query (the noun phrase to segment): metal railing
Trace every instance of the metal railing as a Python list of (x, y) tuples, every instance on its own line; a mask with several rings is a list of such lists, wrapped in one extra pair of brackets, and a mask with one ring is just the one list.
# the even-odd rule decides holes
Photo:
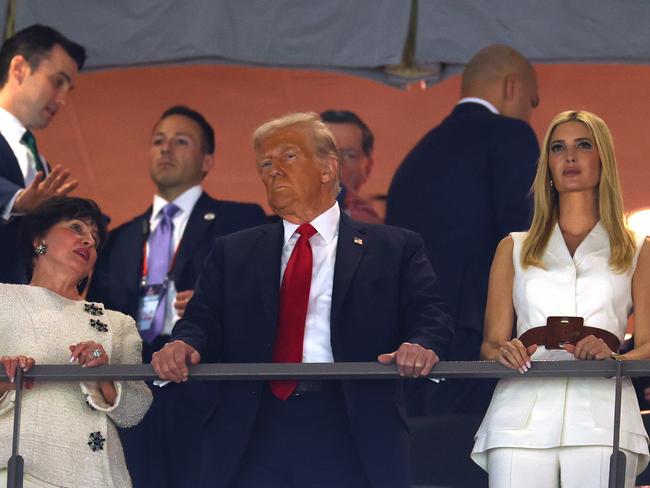
[[(429, 377), (450, 379), (461, 378), (524, 378), (557, 377), (607, 377), (616, 379), (614, 405), (613, 450), (610, 462), (609, 488), (624, 488), (625, 455), (619, 448), (622, 378), (650, 376), (650, 361), (536, 361), (525, 375), (494, 362), (477, 362), (441, 362), (435, 366)], [(190, 367), (190, 380), (216, 381), (267, 380), (287, 379), (296, 380), (396, 380), (409, 379), (399, 375), (396, 366), (376, 363), (340, 363), (293, 363), (201, 364)], [(36, 365), (27, 373), (17, 370), (15, 383), (20, 386), (25, 379), (33, 379), (39, 382), (44, 381), (117, 380), (131, 381), (140, 380), (149, 381), (159, 379), (150, 365), (121, 365), (84, 368), (78, 365)], [(23, 390), (17, 387), (15, 398), (12, 455), (8, 464), (8, 488), (23, 488), (23, 460), (18, 453), (20, 429), (20, 415)], [(0, 381), (8, 381), (4, 371), (0, 371)]]

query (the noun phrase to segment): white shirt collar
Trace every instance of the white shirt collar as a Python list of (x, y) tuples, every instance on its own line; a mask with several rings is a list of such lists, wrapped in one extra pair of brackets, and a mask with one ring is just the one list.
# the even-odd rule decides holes
[[(332, 241), (337, 236), (340, 217), (340, 211), (338, 203), (335, 201), (333, 205), (327, 210), (311, 221), (310, 223), (316, 230), (319, 235), (328, 243)], [(299, 224), (295, 224), (283, 219), (284, 231), (284, 244), (286, 245), (290, 238), (292, 237), (299, 226)]]
[[(199, 185), (195, 185), (184, 192), (175, 199), (172, 203), (178, 206), (181, 210), (180, 214), (189, 214), (200, 197), (202, 193), (202, 187)], [(160, 211), (169, 202), (162, 197), (156, 194), (154, 197), (152, 209), (151, 220), (157, 219)]]
[(499, 115), (499, 111), (493, 104), (486, 100), (481, 98), (475, 97), (465, 97), (458, 101), (457, 105), (468, 103), (474, 103), (479, 104), (485, 107), (495, 114)]
[(0, 108), (0, 131), (8, 142), (19, 142), (27, 130), (23, 124), (11, 113), (4, 108)]

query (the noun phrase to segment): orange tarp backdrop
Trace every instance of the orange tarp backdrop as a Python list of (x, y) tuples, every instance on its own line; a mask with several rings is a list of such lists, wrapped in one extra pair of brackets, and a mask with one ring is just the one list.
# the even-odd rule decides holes
[[(154, 188), (148, 176), (149, 155), (148, 150), (151, 129), (163, 110), (174, 104), (185, 104), (203, 113), (215, 128), (217, 141), (216, 166), (205, 181), (205, 189), (217, 198), (258, 202), (268, 209), (262, 185), (257, 179), (250, 139), (253, 130), (268, 119), (295, 111), (320, 111), (331, 108), (354, 110), (365, 120), (376, 135), (375, 169), (362, 192), (369, 195), (385, 194), (393, 174), (402, 159), (419, 138), (449, 113), (459, 96), (459, 77), (455, 76), (427, 90), (415, 87), (405, 91), (365, 79), (337, 73), (297, 70), (215, 65), (195, 65), (136, 68), (86, 73), (77, 78), (77, 86), (67, 104), (48, 129), (37, 134), (40, 149), (50, 162), (66, 164), (81, 183), (76, 194), (95, 198), (116, 225), (142, 212), (150, 204)], [(532, 124), (541, 142), (550, 119), (561, 110), (586, 109), (600, 115), (608, 124), (614, 135), (627, 211), (650, 206), (650, 121), (650, 67), (634, 65), (536, 65), (540, 84), (541, 105), (534, 113)]]

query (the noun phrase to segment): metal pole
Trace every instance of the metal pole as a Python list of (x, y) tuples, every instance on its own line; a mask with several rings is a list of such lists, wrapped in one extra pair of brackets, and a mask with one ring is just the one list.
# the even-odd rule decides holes
[(616, 373), (615, 396), (614, 413), (613, 436), (613, 451), (610, 460), (609, 481), (608, 488), (624, 488), (625, 480), (626, 459), (624, 453), (619, 448), (620, 434), (621, 401), (622, 391), (623, 369), (623, 361), (617, 359), (616, 364)]
[(21, 409), (23, 389), (23, 370), (19, 367), (16, 369), (15, 380), (14, 421), (13, 429), (12, 450), (12, 454), (8, 462), (7, 469), (7, 488), (23, 488), (24, 459), (18, 454), (18, 450), (20, 430), (20, 425)]

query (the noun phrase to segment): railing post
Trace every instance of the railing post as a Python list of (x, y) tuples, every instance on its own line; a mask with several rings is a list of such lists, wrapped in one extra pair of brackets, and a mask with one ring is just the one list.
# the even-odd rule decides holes
[(623, 371), (623, 360), (616, 360), (616, 371), (615, 397), (614, 412), (613, 437), (613, 450), (610, 459), (609, 481), (608, 488), (624, 488), (625, 480), (626, 458), (624, 453), (619, 449), (620, 435), (621, 404)]
[(13, 429), (12, 450), (12, 454), (8, 462), (7, 469), (7, 488), (23, 488), (23, 482), (24, 460), (18, 453), (22, 397), (23, 391), (23, 370), (19, 367), (16, 369), (15, 380), (14, 421)]

